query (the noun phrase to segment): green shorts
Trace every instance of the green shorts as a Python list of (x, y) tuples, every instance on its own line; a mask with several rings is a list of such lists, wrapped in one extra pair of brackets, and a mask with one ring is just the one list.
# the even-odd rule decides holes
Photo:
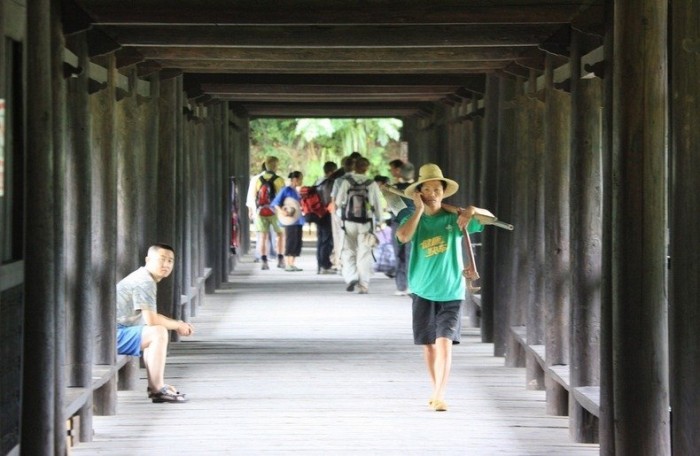
[(255, 220), (255, 226), (258, 231), (264, 233), (269, 231), (270, 227), (277, 233), (280, 234), (282, 233), (282, 227), (279, 225), (278, 220), (276, 215), (268, 216), (262, 216), (258, 215)]

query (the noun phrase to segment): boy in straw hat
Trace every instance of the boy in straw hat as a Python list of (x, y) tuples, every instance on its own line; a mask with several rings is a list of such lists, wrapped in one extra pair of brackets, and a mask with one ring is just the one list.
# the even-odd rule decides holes
[(442, 207), (442, 200), (456, 193), (459, 186), (455, 181), (445, 178), (437, 164), (427, 164), (420, 167), (418, 180), (405, 189), (405, 194), (413, 199), (415, 208), (402, 216), (396, 234), (400, 243), (411, 242), (412, 250), (408, 270), (408, 280), (413, 299), (413, 322), (414, 344), (423, 345), (426, 363), (433, 387), (433, 392), (429, 402), (430, 407), (437, 411), (447, 411), (444, 395), (450, 372), (452, 345), (460, 342), (462, 303), (466, 292), (463, 274), (462, 239), (464, 226), (469, 233), (481, 231), (484, 227), (474, 216), (476, 209), (472, 206), (452, 212)]

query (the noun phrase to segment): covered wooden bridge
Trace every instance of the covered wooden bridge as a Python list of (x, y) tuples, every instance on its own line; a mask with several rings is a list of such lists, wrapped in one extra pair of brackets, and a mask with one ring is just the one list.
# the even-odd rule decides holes
[[(159, 286), (159, 310), (176, 318), (194, 319), (210, 293), (229, 287), (236, 269), (229, 252), (233, 182), (245, 190), (249, 171), (249, 120), (260, 117), (400, 117), (404, 122), (403, 136), (412, 163), (436, 162), (463, 186), (453, 200), (485, 207), (517, 226), (514, 232), (487, 230), (482, 239), (480, 308), (471, 307), (475, 334), (504, 366), (522, 366), (524, 389), (545, 390), (543, 406), (547, 415), (567, 416), (571, 442), (599, 442), (601, 455), (696, 455), (700, 446), (699, 290), (700, 222), (700, 107), (700, 5), (691, 1), (637, 0), (390, 1), (354, 2), (313, 0), (256, 2), (205, 0), (120, 2), (101, 0), (0, 0), (0, 253), (0, 419), (0, 454), (66, 454), (66, 422), (78, 423), (77, 440), (91, 441), (94, 415), (117, 413), (117, 389), (140, 386), (136, 362), (114, 355), (115, 283), (141, 263), (146, 246), (157, 241), (173, 243), (177, 252), (174, 276)], [(247, 214), (240, 210), (241, 227), (247, 227)]]

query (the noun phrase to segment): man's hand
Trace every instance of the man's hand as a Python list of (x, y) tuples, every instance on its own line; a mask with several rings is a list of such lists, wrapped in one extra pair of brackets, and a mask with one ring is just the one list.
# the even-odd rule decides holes
[(458, 210), (458, 216), (457, 223), (460, 229), (464, 229), (468, 224), (471, 219), (475, 213), (475, 206), (469, 206), (466, 208)]
[(421, 213), (424, 211), (424, 203), (422, 197), (420, 193), (416, 191), (413, 195), (413, 200), (415, 207), (415, 211)]
[(177, 334), (181, 336), (190, 336), (194, 333), (194, 329), (192, 325), (188, 323), (183, 321), (179, 321), (178, 327), (176, 329)]

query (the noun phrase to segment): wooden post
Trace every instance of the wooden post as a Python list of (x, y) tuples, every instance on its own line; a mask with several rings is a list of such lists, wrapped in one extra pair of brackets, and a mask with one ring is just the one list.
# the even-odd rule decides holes
[[(546, 365), (566, 365), (569, 361), (569, 301), (570, 273), (569, 250), (569, 202), (570, 138), (570, 99), (569, 95), (554, 88), (553, 79), (554, 70), (552, 56), (547, 53), (545, 75), (545, 159), (544, 164), (545, 184), (545, 335)], [(565, 416), (568, 412), (568, 401), (557, 382), (553, 381), (546, 385), (547, 397), (547, 414)]]
[[(513, 264), (513, 291), (510, 306), (509, 325), (514, 326), (521, 326), (526, 324), (527, 305), (530, 285), (529, 280), (528, 262), (531, 251), (531, 246), (528, 239), (528, 207), (529, 185), (530, 181), (529, 168), (530, 155), (529, 150), (530, 133), (529, 126), (531, 114), (528, 108), (530, 104), (528, 99), (522, 94), (516, 99), (515, 142), (513, 172), (513, 189), (512, 216), (510, 220), (514, 225), (512, 246)], [(505, 365), (509, 367), (525, 367), (525, 363), (519, 343), (509, 331)]]
[[(493, 176), (496, 180), (496, 197), (494, 209), (496, 215), (504, 220), (512, 220), (512, 204), (515, 145), (515, 112), (512, 104), (515, 92), (515, 80), (500, 75), (499, 80), (499, 129), (496, 165), (498, 170)], [(495, 244), (493, 257), (494, 263), (493, 273), (494, 299), (494, 356), (504, 357), (506, 353), (506, 343), (510, 329), (510, 311), (516, 296), (513, 292), (513, 270), (515, 258), (513, 254), (512, 232), (490, 227)]]
[[(158, 147), (158, 186), (157, 190), (158, 212), (156, 242), (168, 243), (177, 249), (176, 241), (175, 222), (176, 207), (175, 203), (176, 193), (175, 187), (176, 159), (177, 142), (176, 117), (181, 116), (181, 109), (177, 104), (177, 94), (178, 84), (175, 78), (160, 80)], [(174, 282), (176, 274), (172, 273), (171, 277), (160, 282), (158, 286), (158, 312), (167, 315), (172, 315), (174, 299), (179, 302), (179, 293), (175, 294)], [(176, 250), (176, 259), (183, 253)]]
[[(108, 76), (107, 87), (94, 97), (94, 119), (100, 122), (98, 127), (93, 130), (96, 134), (95, 147), (91, 154), (93, 162), (93, 193), (95, 197), (93, 208), (93, 249), (106, 258), (117, 258), (117, 170), (116, 147), (114, 131), (117, 131), (115, 116), (117, 72), (113, 53), (108, 58)], [(115, 260), (103, 264), (95, 273), (95, 280), (98, 288), (95, 294), (95, 301), (99, 306), (96, 322), (95, 333), (98, 343), (95, 355), (95, 364), (113, 365), (116, 360), (116, 288), (117, 266)], [(115, 380), (104, 385), (94, 396), (95, 413), (99, 415), (112, 415), (116, 413), (116, 397), (117, 385)]]
[[(528, 267), (529, 287), (526, 324), (527, 330), (527, 344), (532, 345), (539, 345), (544, 344), (544, 270), (545, 264), (544, 207), (544, 136), (543, 132), (544, 104), (536, 97), (536, 73), (531, 69), (529, 80), (529, 151), (528, 215), (527, 235), (529, 243)], [(540, 389), (545, 386), (539, 383), (538, 364), (529, 362), (526, 368), (526, 386), (531, 389)]]
[(667, 37), (668, 3), (664, 0), (619, 0), (615, 2), (614, 98), (613, 103), (614, 153), (619, 156), (619, 168), (614, 170), (617, 179), (613, 188), (613, 311), (614, 403), (616, 432), (615, 447), (617, 455), (651, 454), (658, 456), (670, 455), (667, 304), (666, 297), (666, 198), (667, 78)]
[(613, 169), (620, 169), (616, 159), (613, 155), (613, 78), (612, 63), (614, 59), (614, 2), (606, 2), (605, 9), (604, 58), (606, 65), (603, 83), (602, 150), (602, 233), (602, 258), (600, 340), (600, 397), (599, 440), (601, 456), (615, 456), (615, 426), (613, 392), (613, 353), (612, 264), (613, 251), (612, 247), (613, 217)]
[(699, 249), (700, 218), (698, 214), (700, 179), (700, 128), (700, 114), (697, 103), (700, 98), (700, 87), (697, 80), (697, 75), (700, 69), (700, 48), (698, 44), (697, 18), (700, 14), (700, 5), (696, 2), (684, 2), (673, 5), (672, 32), (672, 61), (671, 160), (672, 169), (671, 202), (671, 295), (672, 367), (671, 371), (672, 433), (673, 453), (679, 455), (695, 454), (700, 446), (700, 434), (697, 430), (698, 417), (700, 413), (700, 370), (697, 364), (700, 354), (700, 313), (697, 306), (700, 301), (699, 266), (698, 255)]
[[(484, 133), (482, 152), (480, 206), (492, 210), (495, 206), (497, 177), (497, 166), (499, 119), (498, 111), (499, 105), (499, 80), (497, 76), (489, 75), (486, 79)], [(493, 231), (482, 232), (482, 247), (483, 265), (481, 271), (481, 341), (489, 343), (494, 342), (494, 299), (495, 295), (494, 284), (494, 266), (495, 237)]]
[(26, 180), (25, 209), (27, 213), (24, 240), (24, 259), (25, 263), (24, 302), (25, 309), (31, 309), (32, 318), (26, 318), (24, 326), (24, 342), (21, 435), (21, 446), (23, 454), (55, 454), (55, 425), (56, 373), (55, 364), (56, 352), (55, 277), (56, 241), (54, 221), (54, 154), (51, 40), (51, 5), (49, 0), (37, 0), (27, 4), (26, 55), (26, 159), (25, 166)]
[[(579, 41), (579, 32), (574, 32), (572, 39), (571, 71), (572, 105), (571, 170), (571, 199), (570, 210), (571, 224), (570, 243), (572, 275), (571, 298), (571, 322), (570, 387), (599, 385), (600, 377), (599, 337), (601, 312), (600, 285), (602, 270), (602, 177), (601, 117), (602, 85), (600, 79), (580, 79), (581, 69)], [(570, 434), (575, 442), (595, 442), (598, 438), (598, 427), (577, 401), (571, 400), (569, 404)]]

